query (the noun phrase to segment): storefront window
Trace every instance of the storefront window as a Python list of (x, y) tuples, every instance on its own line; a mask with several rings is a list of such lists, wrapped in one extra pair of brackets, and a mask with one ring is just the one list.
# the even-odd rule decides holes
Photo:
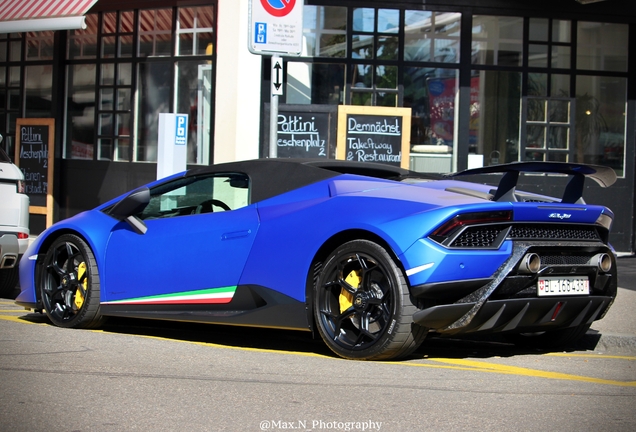
[(439, 62), (448, 63), (459, 63), (460, 26), (461, 13), (453, 13), (422, 11), (414, 11), (406, 10), (405, 14), (404, 43), (404, 61), (411, 61)]
[[(14, 154), (15, 120), (20, 117), (20, 87), (21, 83), (19, 66), (9, 66), (5, 64), (0, 67), (0, 133), (5, 137), (0, 144), (10, 156)], [(21, 41), (20, 34), (6, 34), (0, 34), (0, 62), (5, 62), (14, 59), (15, 57), (20, 58)]]
[(97, 54), (98, 14), (89, 14), (85, 16), (86, 29), (71, 30), (70, 32), (68, 44), (68, 55), (69, 59), (85, 59), (96, 58)]
[(519, 160), (519, 137), (521, 98), (521, 73), (501, 71), (480, 71), (471, 80), (471, 111), (470, 130), (471, 140), (475, 142), (469, 146), (469, 153), (477, 155), (472, 157), (483, 158), (483, 166), (512, 162)]
[(327, 6), (305, 6), (303, 10), (303, 45), (302, 56), (319, 57), (332, 57), (341, 58), (346, 56), (347, 18), (347, 8), (343, 7)]
[(625, 134), (627, 78), (599, 76), (580, 76), (576, 77), (576, 104), (575, 121), (576, 143), (576, 162), (600, 164), (612, 167), (621, 177), (624, 173)]
[(177, 101), (177, 113), (188, 114), (188, 123), (187, 162), (191, 164), (207, 164), (209, 160), (209, 154), (211, 130), (211, 112), (213, 103), (211, 90), (212, 86), (212, 65), (207, 62), (190, 62), (180, 61), (177, 65), (178, 74)]
[(150, 56), (168, 56), (172, 54), (172, 9), (159, 9), (155, 10), (144, 10), (140, 11), (139, 27), (139, 56), (143, 57)]
[(627, 72), (628, 46), (627, 42), (629, 26), (625, 24), (602, 23), (592, 22), (578, 22), (577, 29), (577, 64), (576, 66), (578, 70), (587, 70), (621, 72)]
[(159, 114), (173, 112), (170, 106), (173, 62), (163, 61), (161, 62), (149, 62), (140, 64), (138, 74), (139, 79), (138, 116), (137, 141), (134, 154), (134, 161), (143, 162), (157, 162), (158, 124)]
[(52, 117), (52, 108), (51, 104), (52, 96), (52, 65), (31, 65), (25, 67), (25, 116), (33, 118), (47, 118)]
[[(68, 68), (68, 99), (66, 108), (67, 116), (67, 143), (64, 156), (69, 159), (83, 159), (92, 160), (94, 155), (95, 133), (95, 103), (96, 65), (92, 64), (73, 65)], [(106, 99), (112, 99), (112, 93)]]
[(472, 64), (481, 65), (516, 66), (522, 66), (523, 40), (523, 18), (519, 17), (481, 16), (476, 15), (473, 19), (472, 33)]
[(297, 62), (291, 62), (287, 64), (287, 78), (285, 94), (287, 104), (312, 104), (335, 105), (341, 104), (343, 100), (343, 94), (345, 83), (345, 64), (339, 64), (311, 63)]
[(214, 16), (212, 7), (201, 7), (197, 8), (179, 8), (177, 27), (177, 40), (178, 46), (177, 51), (177, 55), (199, 55), (212, 54), (213, 44), (213, 22)]
[(54, 31), (43, 31), (41, 32), (27, 32), (26, 44), (27, 48), (26, 55), (27, 60), (53, 60), (53, 47)]

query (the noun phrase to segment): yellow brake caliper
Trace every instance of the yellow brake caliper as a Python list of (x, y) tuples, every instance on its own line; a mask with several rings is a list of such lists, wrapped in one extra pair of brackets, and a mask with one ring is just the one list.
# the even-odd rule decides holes
[[(352, 306), (353, 300), (353, 296), (354, 295), (342, 288), (339, 298), (340, 314)], [(349, 285), (355, 289), (359, 289), (362, 279), (359, 271), (352, 271), (346, 276), (345, 280)]]
[[(75, 295), (74, 303), (78, 310), (81, 308), (85, 300), (83, 292), (79, 289), (77, 289)], [(77, 272), (77, 276), (78, 280), (82, 280), (86, 273), (87, 268), (85, 262), (83, 262), (78, 265)], [(87, 289), (87, 277), (81, 284), (81, 285), (85, 293)]]

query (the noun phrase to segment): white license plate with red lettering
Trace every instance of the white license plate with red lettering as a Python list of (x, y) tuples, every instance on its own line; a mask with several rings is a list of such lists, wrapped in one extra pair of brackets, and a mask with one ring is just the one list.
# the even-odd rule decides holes
[(589, 294), (589, 281), (587, 277), (545, 277), (539, 279), (537, 285), (537, 292), (538, 296), (556, 296), (579, 295), (585, 295)]

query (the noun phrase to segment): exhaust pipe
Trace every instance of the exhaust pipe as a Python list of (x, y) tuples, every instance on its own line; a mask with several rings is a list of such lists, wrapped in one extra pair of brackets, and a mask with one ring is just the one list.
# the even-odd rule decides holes
[(17, 256), (12, 254), (5, 254), (0, 261), (0, 269), (7, 269), (15, 267), (17, 263)]
[(541, 266), (541, 260), (539, 256), (535, 253), (527, 253), (522, 259), (519, 265), (518, 272), (524, 274), (536, 274), (540, 270)]
[(611, 258), (608, 254), (604, 253), (600, 253), (591, 258), (591, 265), (597, 265), (600, 271), (605, 273), (610, 271), (612, 268), (612, 262)]

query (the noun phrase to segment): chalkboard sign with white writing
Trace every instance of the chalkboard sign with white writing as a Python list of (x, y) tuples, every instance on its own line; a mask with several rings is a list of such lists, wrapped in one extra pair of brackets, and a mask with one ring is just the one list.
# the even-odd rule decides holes
[(49, 196), (52, 192), (52, 168), (51, 164), (53, 152), (54, 119), (19, 119), (15, 122), (17, 127), (16, 134), (16, 162), (25, 177), (25, 192), (30, 197), (31, 213), (48, 214), (50, 205)]
[[(293, 105), (281, 104), (279, 108), (277, 126), (277, 158), (335, 158), (335, 138), (337, 106)], [(269, 121), (265, 121), (265, 138), (269, 137)], [(269, 116), (269, 104), (266, 104), (266, 115)], [(263, 154), (269, 154), (268, 148), (264, 150)]]
[(406, 108), (365, 107), (354, 106), (340, 106), (339, 111), (338, 134), (338, 158), (352, 161), (384, 163), (408, 168), (409, 162), (410, 120), (411, 110)]

